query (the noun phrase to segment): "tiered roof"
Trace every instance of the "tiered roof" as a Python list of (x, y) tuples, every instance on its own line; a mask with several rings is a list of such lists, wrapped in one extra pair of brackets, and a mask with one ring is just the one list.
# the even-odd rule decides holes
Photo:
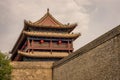
[[(21, 43), (23, 43), (27, 36), (37, 37), (41, 37), (56, 38), (69, 38), (74, 40), (81, 35), (79, 34), (81, 33), (76, 34), (70, 33), (77, 25), (76, 23), (74, 24), (63, 24), (58, 21), (49, 13), (49, 9), (48, 9), (46, 14), (39, 20), (35, 22), (27, 21), (25, 19), (24, 23), (24, 27), (14, 47), (11, 52), (12, 54), (16, 54), (16, 53), (30, 57), (35, 56), (33, 57), (41, 56), (45, 57), (47, 55), (50, 57), (62, 57), (60, 58), (67, 56), (68, 54), (69, 53), (65, 53), (61, 54), (63, 53), (58, 53), (52, 52), (52, 54), (48, 53), (45, 52), (44, 55), (40, 52), (38, 53), (39, 52), (34, 52), (34, 54), (30, 53), (29, 54), (26, 52), (18, 51), (19, 47), (20, 49)], [(38, 28), (42, 30), (43, 28), (47, 30), (46, 31), (48, 30), (46, 29), (52, 29), (50, 30), (55, 29), (57, 31), (57, 30), (61, 30), (62, 31), (64, 28), (65, 30), (63, 31), (67, 31), (65, 32), (58, 32), (57, 33), (53, 31), (53, 32), (42, 32), (34, 31), (30, 31), (27, 29), (31, 27), (34, 28)], [(12, 55), (11, 59), (12, 58), (13, 59), (16, 55)]]
[(65, 25), (56, 20), (49, 12), (49, 9), (48, 9), (46, 14), (39, 20), (35, 22), (34, 23), (30, 21), (25, 21), (27, 20), (24, 21), (25, 25), (25, 27), (30, 27), (43, 28), (47, 28), (45, 29), (49, 28), (50, 30), (50, 28), (54, 29), (52, 28), (57, 29), (66, 29), (67, 31), (67, 33), (58, 33), (52, 32), (54, 33), (48, 32), (43, 32), (29, 31), (25, 31), (24, 29), (23, 34), (24, 34), (28, 36), (44, 37), (55, 37), (59, 38), (57, 37), (66, 38), (71, 38), (75, 39), (81, 35), (79, 34), (69, 34), (69, 32), (70, 32), (77, 26), (76, 22), (75, 24), (70, 24), (72, 25), (69, 24)]

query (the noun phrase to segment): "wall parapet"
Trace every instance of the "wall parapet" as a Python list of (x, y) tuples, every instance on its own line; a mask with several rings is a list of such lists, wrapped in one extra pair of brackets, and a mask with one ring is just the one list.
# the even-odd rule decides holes
[(59, 67), (59, 66), (64, 64), (69, 61), (85, 53), (91, 50), (100, 45), (113, 38), (117, 36), (118, 35), (120, 35), (120, 25), (116, 27), (104, 34), (99, 37), (86, 45), (82, 47), (68, 56), (59, 61), (54, 63), (53, 65), (53, 69), (55, 67)]
[(16, 62), (14, 61), (10, 63), (12, 65), (13, 69), (51, 69), (53, 65), (53, 62), (17, 62), (19, 61)]
[(48, 61), (50, 62), (38, 61), (31, 61), (27, 62), (25, 61), (21, 62), (17, 61), (13, 61), (10, 63), (13, 68), (11, 75), (11, 77), (12, 75), (11, 80), (52, 80), (52, 70), (53, 62)]

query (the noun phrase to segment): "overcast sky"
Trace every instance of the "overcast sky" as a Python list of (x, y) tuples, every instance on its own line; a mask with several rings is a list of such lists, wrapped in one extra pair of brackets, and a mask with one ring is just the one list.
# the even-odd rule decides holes
[(24, 25), (24, 19), (33, 21), (33, 22), (41, 18), (46, 12), (47, 8), (51, 9), (50, 10), (50, 13), (59, 21), (62, 23), (66, 24), (69, 23), (73, 23), (77, 22), (78, 24), (77, 28), (72, 32), (78, 32), (82, 34), (78, 39), (74, 41), (74, 46), (75, 50), (83, 46), (89, 42), (96, 38), (120, 24), (120, 0), (3, 0), (1, 1), (0, 2), (0, 50), (4, 52), (10, 52), (13, 47), (16, 41), (19, 36), (22, 29)]

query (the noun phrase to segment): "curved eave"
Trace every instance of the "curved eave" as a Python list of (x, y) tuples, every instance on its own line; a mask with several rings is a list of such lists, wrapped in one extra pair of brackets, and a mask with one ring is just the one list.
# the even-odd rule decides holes
[(74, 29), (77, 25), (77, 23), (76, 23), (69, 25), (61, 25), (63, 26), (59, 25), (41, 25), (35, 24), (30, 21), (29, 22), (25, 20), (24, 19), (24, 23), (26, 26), (33, 27), (46, 28), (50, 28), (63, 29)]
[(23, 31), (24, 34), (28, 36), (32, 36), (41, 37), (45, 37), (58, 38), (70, 38), (75, 39), (80, 36), (80, 33), (73, 34), (63, 33), (53, 33), (47, 32), (49, 33), (45, 32), (33, 32)]
[(68, 53), (66, 52), (51, 52), (53, 53), (49, 52), (31, 52), (27, 53), (29, 52), (18, 51), (18, 54), (23, 55), (21, 56), (32, 57), (44, 58), (48, 57), (46, 58), (62, 58), (68, 56)]
[(16, 42), (11, 51), (11, 52), (9, 53), (13, 55), (9, 58), (12, 60), (13, 60), (17, 51), (17, 50), (19, 47), (21, 43), (25, 38), (25, 36), (22, 32), (24, 31), (22, 30), (20, 35), (19, 36), (19, 37)]

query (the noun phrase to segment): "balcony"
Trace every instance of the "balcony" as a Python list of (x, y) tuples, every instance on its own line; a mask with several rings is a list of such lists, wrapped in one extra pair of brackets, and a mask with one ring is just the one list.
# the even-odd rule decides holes
[(55, 42), (49, 41), (51, 42), (45, 42), (41, 43), (38, 41), (32, 41), (30, 42), (29, 42), (25, 45), (24, 46), (21, 50), (23, 51), (32, 50), (56, 50), (57, 52), (57, 50), (61, 51), (59, 50), (64, 51), (73, 51), (73, 47), (72, 43), (67, 42), (57, 43), (59, 42)]

